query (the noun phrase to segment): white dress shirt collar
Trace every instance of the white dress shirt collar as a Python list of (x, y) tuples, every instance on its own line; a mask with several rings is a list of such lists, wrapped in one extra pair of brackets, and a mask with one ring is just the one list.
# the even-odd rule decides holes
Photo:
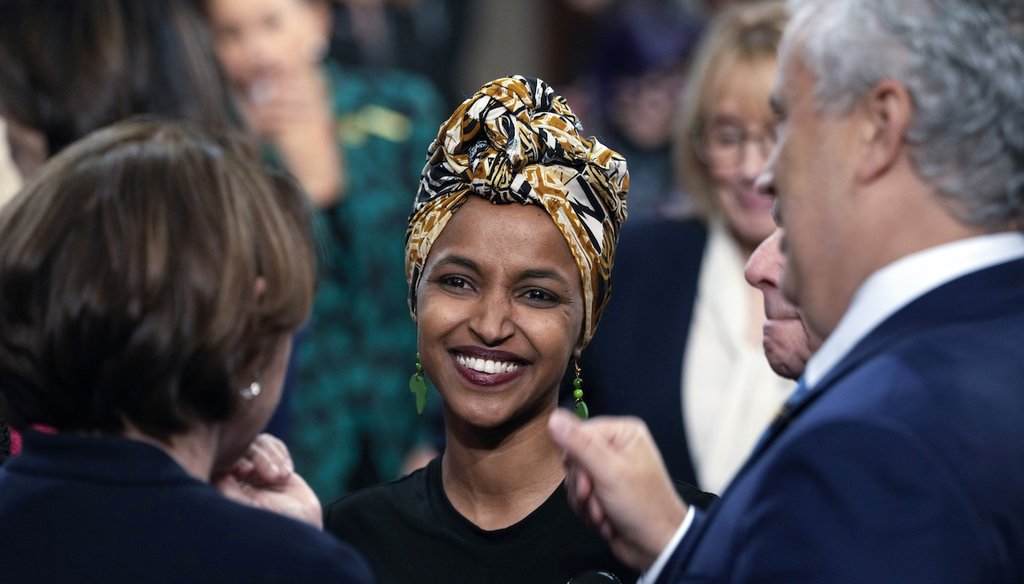
[(863, 339), (879, 325), (906, 305), (930, 291), (961, 276), (1024, 256), (1024, 234), (1017, 232), (1006, 232), (968, 238), (915, 253), (895, 261), (872, 274), (855, 293), (848, 309), (833, 332), (807, 363), (803, 380), (812, 389)]

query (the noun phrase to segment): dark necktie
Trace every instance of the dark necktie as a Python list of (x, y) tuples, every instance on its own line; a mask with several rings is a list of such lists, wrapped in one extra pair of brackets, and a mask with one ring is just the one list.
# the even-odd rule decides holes
[(761, 446), (770, 436), (775, 434), (791, 421), (795, 411), (813, 392), (806, 384), (803, 377), (801, 376), (794, 390), (780, 408), (778, 412), (761, 436), (755, 446), (755, 450)]

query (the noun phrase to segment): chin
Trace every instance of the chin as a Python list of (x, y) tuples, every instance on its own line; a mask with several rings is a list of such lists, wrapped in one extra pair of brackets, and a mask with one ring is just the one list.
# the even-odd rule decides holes
[(800, 361), (796, 361), (779, 356), (774, 357), (768, 356), (768, 362), (772, 370), (779, 376), (787, 379), (796, 380), (802, 375), (806, 363)]
[(797, 343), (789, 343), (766, 336), (764, 340), (764, 349), (767, 360), (772, 370), (782, 377), (795, 380), (802, 375), (806, 364), (806, 359), (804, 359)]
[(504, 433), (526, 425), (532, 420), (542, 417), (546, 420), (544, 407), (540, 404), (533, 406), (526, 404), (515, 405), (504, 403), (502, 404), (467, 404), (462, 408), (450, 408), (451, 411), (446, 413), (457, 419), (460, 426), (472, 428), (486, 432), (500, 431)]

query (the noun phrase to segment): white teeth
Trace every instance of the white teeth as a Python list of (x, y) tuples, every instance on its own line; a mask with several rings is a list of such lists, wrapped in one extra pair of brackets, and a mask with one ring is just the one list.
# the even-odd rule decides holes
[(456, 361), (460, 364), (472, 370), (489, 374), (504, 373), (512, 372), (518, 369), (519, 365), (515, 363), (481, 359), (462, 355), (456, 355)]

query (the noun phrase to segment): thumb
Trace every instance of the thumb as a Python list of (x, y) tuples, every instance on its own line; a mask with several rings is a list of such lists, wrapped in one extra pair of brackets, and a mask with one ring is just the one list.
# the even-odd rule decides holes
[(601, 462), (609, 460), (612, 455), (611, 448), (597, 433), (591, 431), (578, 417), (566, 410), (560, 408), (555, 410), (549, 418), (548, 427), (553, 440), (566, 451), (567, 457), (591, 473), (601, 468)]

